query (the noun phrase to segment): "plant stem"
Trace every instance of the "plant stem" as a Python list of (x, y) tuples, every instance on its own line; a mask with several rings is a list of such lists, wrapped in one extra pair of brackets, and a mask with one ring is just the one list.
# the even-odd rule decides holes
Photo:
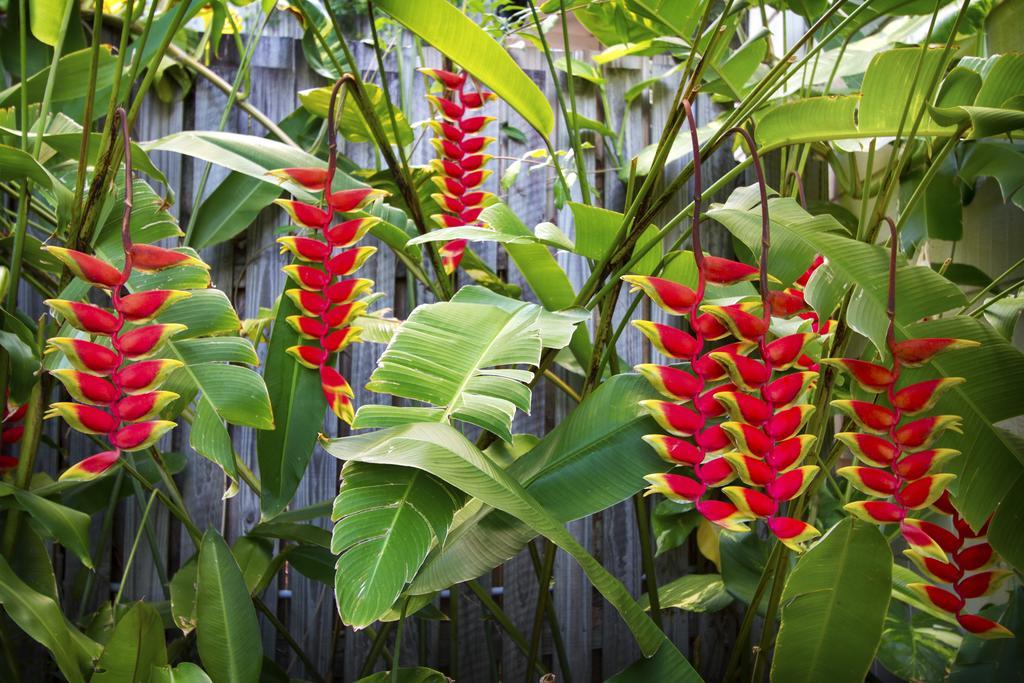
[[(550, 593), (550, 582), (553, 571), (556, 554), (556, 545), (548, 540), (544, 557), (538, 577), (538, 595), (531, 634), (530, 646), (528, 656), (528, 662), (536, 659), (539, 649), (547, 601)], [(526, 683), (530, 683), (531, 679), (529, 669), (526, 673)]]
[(406, 615), (409, 599), (405, 598), (402, 603), (396, 633), (392, 663), (389, 677), (390, 683), (398, 683), (401, 666), (400, 661), (402, 638), (405, 625)]
[(1022, 257), (980, 291), (958, 311), (958, 315), (963, 314), (973, 305), (982, 298), (1003, 280), (1008, 277), (1011, 273), (1024, 264), (1024, 257)]
[(783, 548), (782, 543), (776, 543), (766, 563), (745, 614), (726, 668), (724, 681), (734, 680), (753, 625), (761, 600), (770, 580), (774, 575), (774, 569), (777, 557)]
[(776, 619), (788, 569), (789, 553), (784, 549), (777, 557), (772, 582), (772, 590), (763, 623), (759, 645), (755, 653), (754, 664), (754, 671), (751, 681), (763, 681), (765, 667), (769, 658), (768, 653), (774, 636)]
[[(120, 491), (124, 478), (124, 471), (119, 469), (115, 476), (111, 497), (106, 506), (100, 533), (97, 539), (97, 545), (93, 553), (93, 557), (99, 557), (104, 553), (111, 536), (111, 530), (113, 525), (116, 507), (119, 501)], [(92, 593), (95, 586), (96, 572), (89, 571), (86, 575), (84, 586), (79, 604), (78, 621), (81, 621), (92, 598)]]
[(639, 538), (642, 565), (645, 576), (650, 608), (650, 615), (652, 620), (659, 628), (663, 628), (654, 553), (651, 530), (650, 515), (644, 494), (638, 493), (633, 496), (633, 502)]
[(259, 596), (254, 596), (253, 601), (256, 607), (281, 636), (303, 663), (308, 674), (312, 676), (314, 680), (320, 683), (326, 683), (318, 671), (315, 663), (304, 650), (277, 616), (266, 604)]
[(569, 384), (555, 373), (549, 369), (546, 369), (542, 372), (544, 377), (569, 397), (577, 403), (581, 403), (582, 399), (581, 395), (574, 390)]
[(989, 308), (989, 307), (1019, 290), (1024, 286), (1024, 281), (1020, 281), (984, 303), (983, 305), (971, 312), (971, 317), (977, 317)]
[(123, 594), (134, 560), (143, 531), (147, 526), (149, 516), (153, 503), (156, 498), (156, 493), (154, 490), (149, 497), (131, 547), (113, 603), (112, 610), (112, 616), (116, 625), (117, 617), (117, 608)]

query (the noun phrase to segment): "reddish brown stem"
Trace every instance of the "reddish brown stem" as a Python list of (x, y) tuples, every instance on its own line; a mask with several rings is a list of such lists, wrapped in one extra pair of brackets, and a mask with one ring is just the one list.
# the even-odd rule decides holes
[(735, 134), (742, 136), (749, 148), (759, 190), (762, 213), (761, 219), (762, 225), (760, 262), (760, 288), (762, 300), (763, 317), (766, 321), (770, 319), (770, 314), (768, 300), (768, 254), (770, 246), (770, 225), (767, 190), (767, 186), (756, 143), (751, 133), (744, 128), (737, 126), (726, 131), (726, 135)]
[(899, 245), (899, 233), (896, 225), (890, 217), (884, 216), (882, 220), (887, 222), (890, 228), (890, 260), (889, 264), (887, 309), (888, 325), (886, 339), (887, 345), (891, 350), (895, 342), (895, 317), (896, 295), (896, 276), (897, 256)]

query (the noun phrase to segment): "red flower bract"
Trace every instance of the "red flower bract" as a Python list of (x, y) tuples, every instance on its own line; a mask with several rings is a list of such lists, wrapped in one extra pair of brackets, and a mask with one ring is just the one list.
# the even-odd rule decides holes
[[(442, 228), (481, 225), (479, 215), (492, 194), (478, 189), (491, 172), (480, 169), (492, 157), (481, 153), (495, 138), (476, 135), (492, 118), (472, 113), (495, 96), (490, 92), (467, 90), (469, 80), (464, 72), (456, 73), (439, 69), (424, 68), (419, 71), (436, 80), (442, 88), (441, 96), (427, 96), (441, 117), (431, 123), (436, 136), (431, 141), (439, 156), (432, 162), (437, 174), (432, 179), (439, 190), (433, 197), (445, 213), (431, 216)], [(439, 249), (444, 271), (450, 275), (459, 267), (468, 240), (456, 239), (448, 242)]]

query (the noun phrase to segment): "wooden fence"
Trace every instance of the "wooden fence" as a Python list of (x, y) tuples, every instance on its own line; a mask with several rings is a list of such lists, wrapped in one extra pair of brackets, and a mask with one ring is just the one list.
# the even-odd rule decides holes
[[(402, 665), (424, 664), (442, 669), (460, 681), (524, 680), (526, 660), (482, 609), (476, 596), (461, 585), (438, 599), (444, 612), (457, 612), (457, 621), (411, 621), (402, 646)], [(594, 591), (577, 565), (560, 551), (556, 560), (552, 596), (575, 681), (603, 680), (640, 656), (625, 625)], [(286, 568), (278, 583), (261, 596), (312, 659), (321, 677), (355, 681), (371, 645), (369, 635), (344, 629), (336, 618), (332, 589)], [(112, 596), (120, 581), (126, 582), (124, 599), (166, 600), (165, 586), (152, 558), (158, 554), (173, 572), (195, 552), (188, 535), (161, 508), (154, 513), (152, 541), (145, 537), (128, 575), (121, 576), (146, 501), (133, 496), (118, 504), (113, 520), (113, 543), (96, 558), (94, 603)], [(254, 224), (232, 241), (202, 253), (212, 267), (214, 285), (227, 293), (244, 319), (272, 305), (283, 288), (285, 259), (274, 246), (275, 229), (284, 223), (281, 212), (266, 209)], [(607, 111), (595, 87), (577, 84), (579, 113), (617, 129), (624, 124), (626, 158), (654, 140), (663, 128), (678, 76), (663, 78), (626, 110), (624, 94), (633, 85), (673, 66), (668, 60), (626, 58), (607, 71)], [(305, 65), (297, 22), (285, 16), (272, 23), (253, 55), (251, 103), (277, 121), (298, 107), (296, 92), (325, 82)], [(571, 214), (555, 207), (549, 170), (525, 173), (508, 192), (499, 192), (498, 180), (511, 160), (543, 143), (520, 117), (500, 102), (489, 106), (499, 121), (489, 129), (499, 137), (493, 175), (487, 188), (498, 193), (529, 227), (550, 220), (573, 236)], [(259, 499), (244, 486), (237, 496), (223, 501), (224, 477), (217, 467), (189, 449), (186, 425), (171, 436), (165, 449), (187, 454), (187, 467), (176, 477), (198, 526), (219, 528), (231, 543), (259, 522)], [(637, 596), (643, 593), (639, 548), (632, 505), (629, 501), (568, 525), (573, 535)], [(152, 140), (180, 130), (217, 130), (227, 97), (205, 80), (198, 79), (188, 96), (172, 105), (149, 99), (134, 132), (138, 140)], [(729, 609), (706, 617), (670, 609), (665, 616), (667, 633), (711, 681), (721, 671), (740, 612)], [(530, 633), (538, 587), (530, 556), (525, 550), (481, 580), (522, 633)], [(407, 288), (406, 275), (385, 247), (360, 274), (374, 279), (400, 319), (425, 298), (423, 290)], [(158, 152), (153, 160), (165, 173), (178, 201), (171, 211), (186, 224), (204, 164), (180, 155)], [(294, 500), (294, 508), (333, 499), (338, 489), (339, 462), (318, 450)], [(513, 432), (543, 435), (564, 418), (571, 406), (545, 382), (535, 392), (531, 414), (516, 419)], [(624, 191), (610, 153), (597, 138), (585, 156), (605, 207), (620, 210)], [(362, 389), (383, 347), (372, 344), (357, 345), (344, 362), (359, 405), (381, 399)], [(390, 82), (407, 84), (412, 123), (430, 118), (421, 79), (413, 76), (417, 52), (407, 46), (403, 60), (389, 59), (387, 69), (407, 68), (401, 80), (392, 72)], [(692, 547), (685, 546), (657, 558), (657, 569), (661, 583), (690, 572), (715, 571)], [(263, 617), (264, 652), (294, 678), (315, 678)], [(512, 53), (554, 104), (554, 86), (541, 54), (531, 49)], [(62, 595), (71, 595), (87, 574), (73, 556), (55, 557)], [(479, 254), (500, 276), (521, 283), (514, 266), (495, 245), (475, 245)], [(620, 339), (618, 351), (630, 364), (649, 360), (647, 345), (629, 330)], [(233, 435), (236, 449), (250, 468), (257, 469), (253, 430), (239, 429)], [(224, 51), (210, 67), (230, 83), (239, 61), (228, 40)], [(347, 143), (340, 151), (360, 166), (374, 167), (377, 162), (370, 145)], [(228, 131), (264, 135), (262, 127), (235, 108), (228, 119)], [(51, 436), (69, 445), (73, 461), (92, 450), (91, 444), (50, 426)], [(584, 260), (562, 253), (558, 257), (576, 286), (587, 275)], [(714, 179), (733, 164), (728, 152), (719, 152), (710, 160), (704, 177)], [(354, 46), (370, 80), (379, 82), (371, 52), (363, 45)], [(413, 163), (427, 163), (433, 148), (422, 139), (413, 152)], [(711, 251), (727, 252), (728, 240), (709, 226)], [(41, 454), (40, 468), (54, 474), (59, 469), (55, 453)], [(526, 133), (524, 143), (497, 133), (504, 123)], [(22, 311), (39, 314), (42, 303), (23, 292)], [(549, 632), (541, 645), (546, 660), (558, 671)], [(567, 132), (560, 124), (553, 139), (558, 149), (569, 149)], [(713, 115), (711, 103), (701, 100), (696, 110), (701, 123)], [(207, 194), (226, 176), (226, 170), (213, 168)], [(669, 216), (690, 201), (682, 193), (667, 211)], [(94, 516), (94, 541), (102, 536), (101, 514)], [(659, 319), (646, 303), (636, 317)], [(328, 419), (324, 432), (338, 434), (338, 425)], [(440, 56), (428, 51), (427, 58), (439, 67)], [(675, 162), (665, 175), (671, 177), (681, 162)], [(68, 605), (70, 615), (78, 614), (79, 605)]]

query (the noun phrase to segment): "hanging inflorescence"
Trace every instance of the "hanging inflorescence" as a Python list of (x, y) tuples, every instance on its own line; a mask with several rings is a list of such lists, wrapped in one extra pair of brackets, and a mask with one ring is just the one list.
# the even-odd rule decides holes
[[(494, 98), (493, 93), (481, 90), (467, 91), (468, 74), (464, 72), (456, 73), (439, 69), (421, 68), (421, 72), (434, 79), (442, 86), (442, 96), (428, 96), (439, 117), (431, 123), (435, 133), (432, 142), (439, 156), (431, 162), (437, 173), (432, 178), (440, 191), (432, 196), (445, 213), (431, 216), (442, 228), (481, 225), (479, 217), (491, 193), (479, 189), (492, 171), (482, 168), (492, 157), (483, 151), (493, 142), (495, 138), (477, 134), (495, 118), (477, 113), (486, 102)], [(467, 242), (464, 238), (448, 241), (439, 251), (445, 272), (450, 275), (459, 267)]]
[(333, 191), (332, 187), (337, 165), (335, 125), (335, 108), (340, 88), (345, 81), (340, 79), (332, 90), (328, 113), (328, 133), (329, 155), (327, 168), (289, 168), (272, 171), (271, 175), (295, 182), (307, 190), (322, 194), (322, 206), (291, 200), (277, 200), (298, 226), (310, 230), (309, 234), (280, 237), (281, 253), (290, 252), (296, 261), (282, 269), (298, 287), (284, 291), (302, 313), (286, 319), (302, 339), (302, 343), (286, 349), (301, 365), (319, 372), (323, 394), (332, 412), (347, 423), (351, 423), (354, 415), (353, 392), (347, 381), (334, 366), (337, 355), (351, 344), (359, 341), (360, 328), (350, 323), (367, 309), (367, 303), (359, 299), (372, 290), (373, 280), (351, 276), (378, 250), (371, 246), (354, 246), (381, 220), (377, 217), (353, 214), (387, 193), (370, 187)]
[[(761, 517), (782, 542), (797, 550), (820, 533), (808, 523), (783, 514), (783, 505), (803, 492), (819, 468), (801, 465), (816, 439), (799, 433), (814, 407), (801, 401), (818, 376), (795, 366), (806, 358), (806, 347), (819, 336), (811, 332), (788, 335), (769, 341), (771, 315), (788, 315), (803, 309), (790, 299), (774, 298), (768, 289), (767, 256), (769, 244), (767, 194), (756, 153), (754, 160), (761, 188), (763, 223), (761, 269), (703, 254), (700, 241), (700, 161), (693, 116), (686, 104), (695, 154), (695, 191), (692, 239), (698, 274), (697, 290), (661, 277), (624, 276), (668, 313), (687, 318), (692, 334), (672, 326), (645, 321), (633, 322), (663, 355), (690, 364), (688, 369), (670, 365), (645, 364), (636, 367), (666, 399), (641, 402), (667, 434), (654, 434), (643, 437), (667, 463), (690, 468), (693, 476), (671, 473), (649, 474), (649, 493), (657, 492), (679, 502), (690, 502), (708, 520), (733, 531), (746, 531), (748, 522)], [(726, 285), (760, 279), (762, 300), (723, 306), (704, 304), (707, 283)], [(712, 490), (730, 482), (738, 476), (744, 485), (722, 488), (728, 500), (711, 497)], [(736, 340), (706, 351), (705, 341)]]
[[(927, 576), (953, 584), (953, 593), (929, 584), (913, 585), (931, 604), (956, 615), (963, 628), (979, 635), (999, 636), (1008, 633), (995, 623), (981, 617), (962, 614), (965, 599), (984, 595), (996, 584), (999, 571), (980, 572), (965, 578), (965, 572), (980, 569), (992, 560), (991, 548), (965, 549), (966, 542), (978, 536), (958, 515), (945, 490), (956, 475), (941, 472), (942, 465), (959, 454), (957, 450), (933, 447), (946, 430), (960, 431), (959, 415), (928, 415), (945, 392), (965, 381), (961, 378), (928, 379), (897, 388), (902, 369), (923, 366), (939, 353), (978, 346), (978, 342), (948, 338), (921, 338), (895, 341), (896, 267), (899, 239), (894, 224), (887, 218), (892, 231), (890, 254), (887, 347), (892, 358), (888, 366), (851, 358), (821, 360), (844, 370), (863, 391), (882, 397), (885, 401), (846, 399), (832, 401), (832, 405), (847, 415), (860, 431), (836, 433), (836, 438), (848, 446), (861, 465), (840, 468), (837, 472), (870, 499), (848, 503), (844, 508), (857, 517), (876, 524), (896, 524), (910, 548), (904, 552)], [(931, 507), (945, 515), (952, 515), (956, 533), (915, 516)]]
[(46, 417), (61, 416), (75, 430), (105, 438), (111, 449), (86, 458), (69, 468), (60, 478), (91, 478), (104, 473), (119, 461), (121, 453), (149, 448), (176, 423), (156, 418), (166, 405), (180, 397), (174, 392), (158, 390), (170, 373), (183, 365), (178, 360), (149, 358), (158, 352), (166, 340), (185, 329), (185, 325), (152, 321), (177, 302), (192, 295), (185, 291), (163, 289), (129, 292), (127, 285), (132, 273), (152, 273), (180, 266), (207, 266), (189, 254), (150, 245), (133, 244), (130, 228), (133, 181), (127, 123), (123, 109), (117, 108), (125, 147), (125, 198), (121, 230), (124, 264), (121, 269), (93, 255), (54, 246), (43, 247), (62, 262), (81, 280), (110, 294), (110, 308), (80, 301), (50, 300), (45, 302), (71, 326), (92, 336), (96, 341), (72, 337), (49, 338), (47, 353), (61, 352), (72, 367), (50, 371), (64, 385), (74, 401), (52, 403)]

